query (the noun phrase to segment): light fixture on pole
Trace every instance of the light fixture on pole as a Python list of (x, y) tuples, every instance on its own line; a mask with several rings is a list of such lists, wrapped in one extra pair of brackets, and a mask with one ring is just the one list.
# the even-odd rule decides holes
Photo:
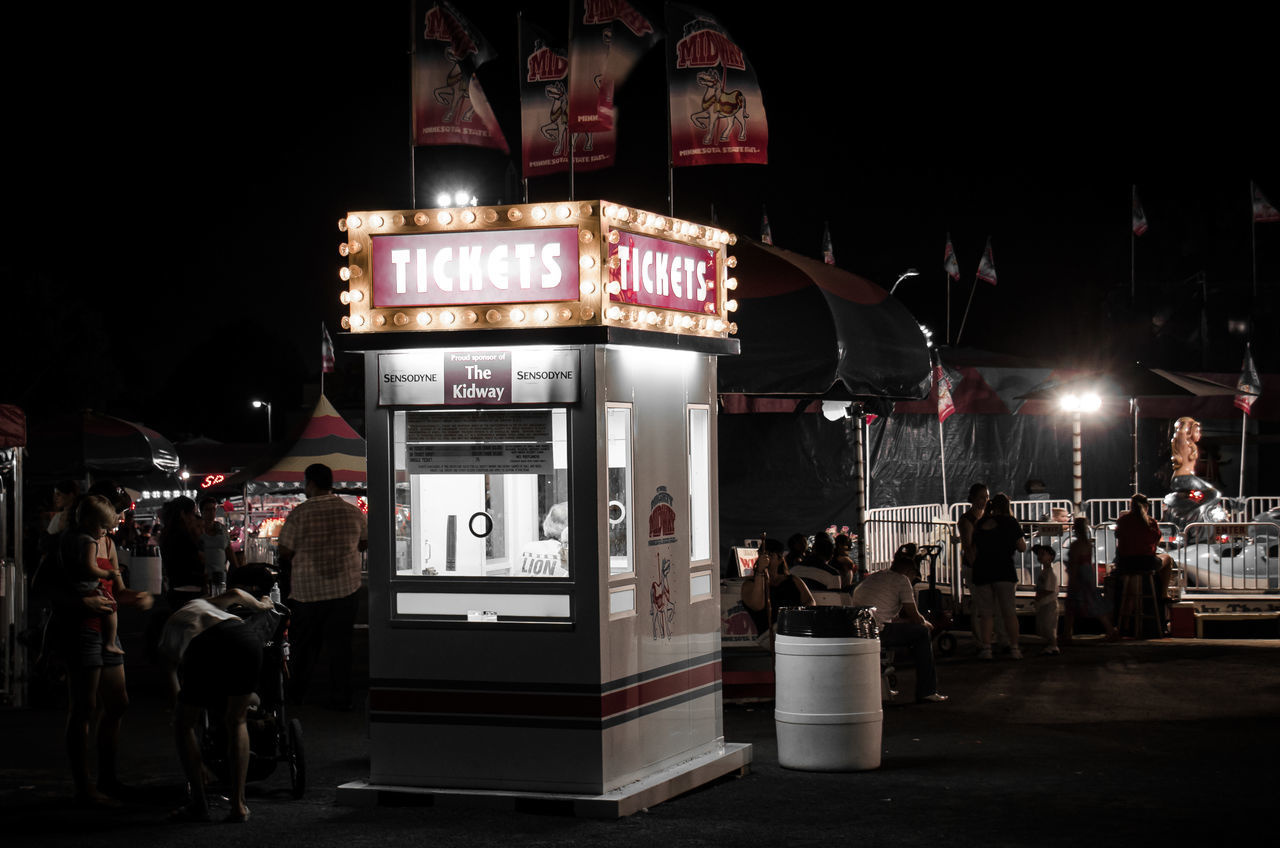
[(1072, 417), (1073, 494), (1073, 503), (1076, 513), (1082, 513), (1083, 492), (1082, 479), (1082, 451), (1081, 412), (1095, 412), (1100, 408), (1101, 398), (1097, 393), (1088, 392), (1081, 395), (1067, 394), (1060, 397), (1059, 402), (1062, 409), (1071, 413)]
[(891, 288), (890, 293), (892, 295), (898, 286), (905, 278), (917, 276), (919, 275), (919, 271), (914, 268), (909, 268), (899, 276)]
[(267, 412), (268, 438), (268, 443), (272, 442), (272, 406), (271, 402), (258, 400), (254, 399), (251, 403), (254, 409), (266, 407)]

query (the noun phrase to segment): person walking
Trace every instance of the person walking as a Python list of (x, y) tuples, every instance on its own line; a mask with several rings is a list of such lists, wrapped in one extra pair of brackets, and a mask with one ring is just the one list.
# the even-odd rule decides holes
[(314, 666), (323, 644), (329, 647), (330, 687), (328, 705), (338, 710), (352, 709), (352, 634), (357, 610), (357, 593), (361, 584), (361, 553), (368, 548), (368, 528), (365, 513), (333, 493), (333, 475), (330, 467), (317, 462), (304, 470), (306, 500), (291, 511), (279, 536), (279, 561), (290, 574), (291, 591), (287, 603), (292, 613), (290, 633), (295, 664), (289, 696), (296, 703), (301, 703), (309, 687)]

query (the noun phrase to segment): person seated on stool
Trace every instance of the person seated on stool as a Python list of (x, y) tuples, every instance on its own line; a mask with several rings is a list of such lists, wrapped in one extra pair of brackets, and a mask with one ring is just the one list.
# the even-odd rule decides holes
[[(1172, 572), (1172, 559), (1167, 554), (1157, 554), (1157, 545), (1161, 538), (1161, 532), (1157, 523), (1150, 515), (1149, 500), (1144, 494), (1136, 493), (1131, 498), (1131, 509), (1118, 517), (1115, 528), (1116, 544), (1116, 573), (1126, 578), (1154, 573), (1157, 602), (1162, 610), (1166, 598)], [(1131, 595), (1126, 609), (1120, 611), (1121, 619), (1132, 614), (1135, 595)]]
[(913, 586), (920, 578), (919, 566), (915, 558), (908, 553), (899, 552), (889, 569), (873, 572), (860, 582), (853, 591), (852, 600), (856, 606), (873, 606), (880, 631), (881, 644), (885, 649), (910, 648), (914, 657), (916, 678), (915, 695), (917, 703), (948, 701), (948, 696), (938, 693), (935, 664), (932, 649), (932, 625), (918, 612)]

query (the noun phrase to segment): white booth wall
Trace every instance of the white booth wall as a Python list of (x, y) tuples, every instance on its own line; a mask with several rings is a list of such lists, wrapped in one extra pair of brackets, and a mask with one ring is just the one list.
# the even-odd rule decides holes
[[(395, 408), (378, 405), (378, 353), (366, 352), (370, 518), (370, 706), (371, 784), (604, 793), (664, 766), (723, 748), (718, 567), (715, 419), (716, 356), (704, 353), (646, 347), (579, 345), (580, 394), (566, 410), (569, 505), (568, 577), (411, 575), (397, 568), (394, 439)], [(630, 533), (630, 568), (618, 551), (619, 506), (623, 502)], [(499, 613), (498, 620), (466, 620), (457, 610), (467, 606)], [(628, 440), (631, 454), (629, 479), (616, 466)], [(406, 610), (451, 609), (454, 615), (414, 614)], [(629, 417), (628, 439), (619, 439), (618, 424)], [(610, 409), (616, 430), (609, 439)], [(425, 499), (418, 508), (439, 509)]]

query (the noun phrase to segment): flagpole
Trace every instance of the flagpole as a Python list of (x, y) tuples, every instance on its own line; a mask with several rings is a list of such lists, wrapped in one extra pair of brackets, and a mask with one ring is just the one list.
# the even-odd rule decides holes
[[(672, 133), (670, 75), (670, 69), (667, 65), (667, 59), (664, 55), (664, 72), (667, 95), (667, 106), (666, 110), (667, 124), (666, 141), (668, 173), (668, 217), (674, 217), (674, 160)], [(664, 45), (664, 54), (666, 49)]]
[(951, 341), (951, 336), (950, 332), (951, 324), (951, 315), (950, 308), (951, 304), (950, 289), (950, 274), (944, 269), (944, 280), (946, 311), (946, 336), (947, 344), (950, 345)]
[(978, 280), (976, 276), (967, 304), (965, 312), (962, 318), (962, 322), (958, 331), (956, 341), (956, 345), (959, 345), (967, 319), (967, 317), (977, 285)]
[[(1135, 268), (1136, 244), (1136, 234), (1131, 224), (1131, 272), (1130, 276), (1131, 290), (1131, 308), (1136, 305)], [(1136, 209), (1137, 200), (1136, 197), (1136, 184), (1132, 184), (1131, 211), (1132, 217), (1132, 209)]]
[(941, 466), (942, 496), (942, 503), (945, 508), (949, 508), (945, 471), (945, 455), (943, 431), (943, 421), (939, 419), (938, 426), (938, 430)]
[[(573, 102), (569, 93), (572, 89), (573, 69), (570, 65), (566, 79), (566, 107), (569, 111), (568, 119), (565, 130), (569, 135), (569, 159), (570, 201), (574, 201), (575, 176), (574, 163), (575, 159), (576, 135), (572, 129), (574, 115), (571, 107)], [(573, 8), (571, 5), (568, 24), (567, 47), (567, 56), (572, 57), (573, 53), (573, 29), (574, 15)]]
[(1253, 211), (1253, 206), (1254, 184), (1250, 180), (1250, 198), (1249, 203), (1251, 226), (1251, 245), (1252, 267), (1252, 287), (1253, 297), (1256, 303), (1257, 293), (1256, 250), (1256, 228), (1257, 218)]
[(1245, 462), (1246, 439), (1247, 421), (1248, 415), (1242, 411), (1241, 421), (1242, 421), (1240, 454), (1239, 465), (1239, 479), (1238, 498), (1244, 499), (1244, 484)]
[(411, 81), (410, 123), (411, 127), (410, 162), (410, 209), (416, 209), (416, 138), (415, 134), (416, 116), (416, 104), (413, 97), (414, 58), (416, 51), (416, 16), (417, 2), (412, 2), (409, 7), (410, 27), (410, 47), (409, 54)]

